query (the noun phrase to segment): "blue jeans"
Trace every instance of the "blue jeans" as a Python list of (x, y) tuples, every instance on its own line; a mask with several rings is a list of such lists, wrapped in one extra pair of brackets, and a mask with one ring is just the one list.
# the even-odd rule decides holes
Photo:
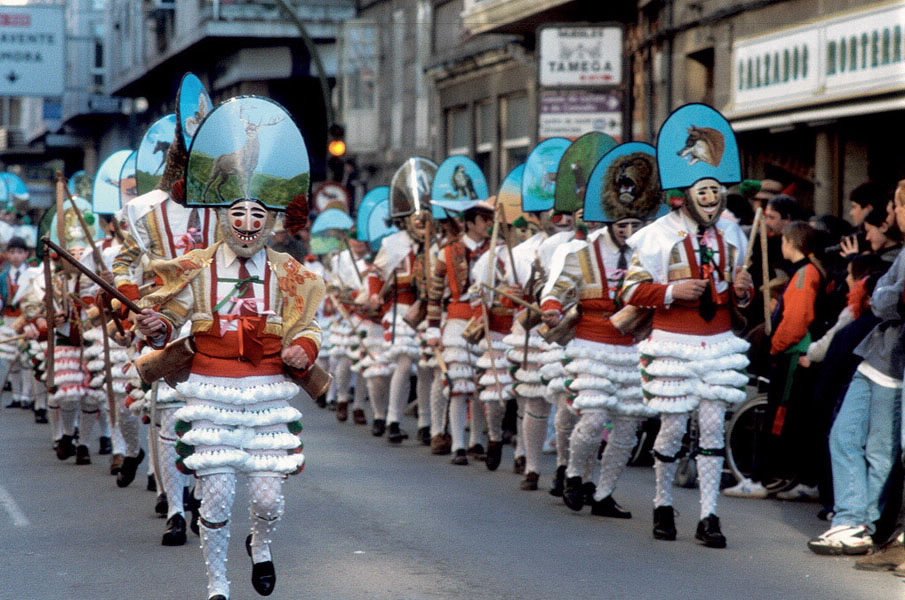
[(880, 499), (892, 468), (900, 453), (901, 390), (880, 386), (857, 371), (853, 378), (831, 431), (829, 440), (835, 497), (835, 514), (832, 525), (865, 526), (873, 534), (875, 521), (880, 517)]

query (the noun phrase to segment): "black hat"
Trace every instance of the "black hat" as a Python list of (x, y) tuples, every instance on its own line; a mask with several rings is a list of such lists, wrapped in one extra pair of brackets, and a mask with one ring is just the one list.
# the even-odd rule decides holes
[(17, 248), (23, 250), (27, 252), (28, 248), (26, 242), (22, 237), (14, 236), (8, 241), (6, 250)]

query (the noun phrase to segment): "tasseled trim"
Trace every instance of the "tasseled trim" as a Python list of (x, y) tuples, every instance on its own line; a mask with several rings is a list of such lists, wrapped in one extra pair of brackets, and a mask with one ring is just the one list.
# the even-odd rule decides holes
[(547, 395), (546, 386), (542, 385), (519, 383), (514, 388), (515, 392), (520, 396), (527, 398), (545, 398)]
[(415, 338), (402, 337), (397, 334), (395, 343), (386, 342), (384, 346), (384, 359), (390, 361), (394, 361), (401, 356), (407, 356), (413, 359), (418, 359), (421, 353), (420, 346)]
[(214, 377), (201, 376), (192, 374), (187, 381), (179, 384), (176, 389), (184, 398), (195, 398), (214, 401), (225, 404), (237, 405), (256, 404), (276, 400), (289, 400), (298, 394), (299, 388), (296, 384), (279, 375), (273, 376), (259, 376), (242, 378)]
[(156, 399), (157, 404), (165, 404), (184, 403), (185, 400), (183, 396), (175, 389), (161, 381), (158, 384)]
[(228, 426), (263, 427), (289, 423), (301, 419), (301, 414), (297, 409), (286, 405), (258, 410), (248, 409), (229, 409), (207, 404), (192, 404), (180, 408), (175, 412), (174, 417), (179, 420), (187, 422), (208, 421), (219, 425)]
[(672, 333), (654, 330), (649, 338), (639, 343), (638, 347), (641, 354), (652, 358), (661, 357), (671, 357), (694, 361), (703, 361), (725, 357), (734, 354), (745, 354), (751, 344), (729, 332), (707, 336), (697, 336)]
[(605, 378), (587, 375), (582, 375), (573, 380), (567, 379), (565, 383), (566, 389), (573, 393), (588, 390), (592, 390), (602, 392), (607, 394), (611, 394), (615, 393), (616, 387), (609, 379)]
[(473, 380), (475, 376), (475, 372), (472, 367), (459, 363), (449, 363), (448, 374), (450, 379), (454, 381), (465, 380)]
[(726, 386), (736, 388), (745, 389), (749, 379), (747, 375), (736, 370), (724, 370), (720, 371), (707, 372), (702, 375), (702, 379), (705, 384), (716, 386)]
[(540, 369), (540, 374), (543, 380), (549, 381), (564, 376), (566, 372), (561, 362), (549, 362), (543, 361), (542, 365)]
[[(515, 380), (521, 383), (533, 384), (542, 383), (541, 373), (537, 370), (532, 370), (518, 369), (514, 375)], [(545, 387), (544, 385), (539, 387)]]
[(566, 357), (565, 348), (555, 346), (554, 348), (546, 352), (541, 353), (538, 358), (539, 362), (546, 364), (557, 363), (561, 363)]
[(227, 471), (234, 469), (239, 472), (248, 473), (252, 472), (290, 474), (298, 472), (304, 464), (304, 454), (268, 455), (252, 455), (237, 449), (225, 449), (206, 452), (196, 452), (183, 459), (184, 467), (201, 475), (213, 474), (222, 470)]
[(550, 394), (559, 394), (563, 393), (570, 394), (569, 390), (567, 390), (565, 386), (566, 378), (563, 376), (552, 378), (548, 383), (547, 388)]
[(291, 450), (299, 447), (301, 443), (299, 437), (287, 431), (281, 432), (276, 431), (256, 433), (252, 429), (241, 427), (236, 429), (206, 428), (193, 428), (184, 434), (179, 440), (184, 444), (194, 446), (231, 446), (248, 450)]
[(592, 342), (585, 340), (574, 340), (565, 349), (567, 363), (582, 361), (586, 360), (616, 367), (628, 367), (637, 368), (640, 358), (637, 346), (624, 346)]
[[(501, 339), (495, 339), (492, 344), (493, 350), (500, 354), (504, 353), (509, 350), (509, 346)], [(485, 338), (479, 342), (478, 346), (480, 350), (486, 354), (487, 350), (487, 339)]]
[(476, 361), (477, 357), (463, 347), (447, 347), (449, 346), (443, 348), (443, 357), (447, 364), (452, 365), (457, 363), (460, 364), (469, 364)]
[(654, 397), (646, 398), (646, 404), (648, 408), (656, 413), (679, 414), (691, 412), (697, 408), (699, 401), (697, 397), (687, 396), (679, 396), (675, 397)]
[(596, 391), (581, 392), (573, 399), (573, 408), (580, 410), (607, 409), (616, 406), (617, 402), (616, 397), (610, 394), (600, 393), (596, 393)]
[(496, 389), (485, 389), (480, 392), (479, 399), (484, 402), (501, 401), (509, 400), (512, 396), (512, 391), (508, 388), (504, 388), (501, 395)]
[(503, 353), (494, 352), (493, 361), (492, 361), (489, 353), (485, 352), (478, 360), (476, 364), (477, 368), (484, 370), (496, 368), (498, 370), (504, 370), (508, 371), (510, 364)]
[(497, 371), (496, 375), (491, 371), (483, 373), (479, 379), (478, 384), (483, 387), (502, 385), (500, 386), (507, 386), (513, 383), (513, 380), (507, 371)]
[(700, 382), (697, 387), (697, 394), (701, 399), (722, 401), (728, 404), (738, 404), (744, 402), (747, 398), (747, 390), (719, 385), (710, 385)]
[[(528, 345), (529, 350), (532, 350), (540, 352), (548, 352), (553, 346), (544, 342), (540, 336), (532, 332), (533, 333), (529, 336)], [(524, 334), (519, 334), (511, 333), (504, 338), (503, 341), (507, 346), (514, 348), (524, 348), (525, 343)]]
[(390, 376), (394, 373), (395, 369), (394, 366), (387, 365), (382, 363), (377, 363), (364, 369), (361, 373), (365, 378), (385, 377)]

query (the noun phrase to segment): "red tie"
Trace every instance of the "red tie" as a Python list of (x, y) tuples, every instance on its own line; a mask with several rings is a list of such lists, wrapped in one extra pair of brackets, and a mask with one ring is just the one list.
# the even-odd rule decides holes
[(253, 302), (246, 302), (245, 299), (255, 299), (252, 281), (246, 281), (252, 278), (246, 266), (247, 258), (238, 257), (239, 265), (239, 280), (246, 280), (238, 294), (239, 304), (239, 314), (245, 316), (257, 315), (257, 311), (253, 307)]

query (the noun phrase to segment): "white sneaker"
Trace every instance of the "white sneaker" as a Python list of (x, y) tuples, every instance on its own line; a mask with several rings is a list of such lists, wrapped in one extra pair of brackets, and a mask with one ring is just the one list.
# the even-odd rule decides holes
[(873, 544), (865, 526), (859, 526), (842, 525), (833, 527), (822, 534), (808, 542), (808, 546), (814, 553), (822, 555), (838, 555), (845, 554), (850, 555), (865, 554), (869, 551)]
[(723, 495), (734, 497), (760, 499), (767, 498), (768, 492), (764, 486), (747, 478), (745, 478), (736, 485), (722, 490)]
[(819, 492), (816, 486), (808, 486), (800, 483), (789, 490), (777, 493), (776, 496), (778, 499), (790, 501), (799, 501), (804, 502), (815, 501), (819, 499)]

